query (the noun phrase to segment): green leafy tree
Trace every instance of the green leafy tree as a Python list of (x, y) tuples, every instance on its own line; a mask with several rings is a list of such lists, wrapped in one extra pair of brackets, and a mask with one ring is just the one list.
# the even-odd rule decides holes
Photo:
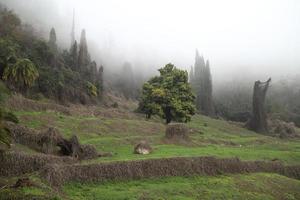
[(25, 90), (33, 85), (34, 81), (39, 77), (39, 75), (38, 71), (33, 63), (28, 59), (18, 59), (16, 63), (5, 68), (3, 75), (3, 79), (8, 81), (14, 84), (21, 91)]
[(141, 99), (139, 105), (139, 110), (145, 113), (147, 118), (149, 118), (153, 115), (158, 115), (167, 121), (165, 123), (170, 123), (171, 121), (186, 122), (191, 120), (191, 116), (195, 114), (195, 107), (194, 103), (195, 97), (188, 82), (188, 74), (186, 71), (178, 69), (172, 64), (168, 64), (163, 68), (159, 69), (160, 76), (156, 76), (152, 78), (147, 82), (143, 86)]
[(0, 37), (0, 77), (1, 79), (4, 71), (4, 70), (7, 66), (16, 62), (16, 53), (18, 48), (19, 47), (10, 40), (8, 39), (1, 39)]

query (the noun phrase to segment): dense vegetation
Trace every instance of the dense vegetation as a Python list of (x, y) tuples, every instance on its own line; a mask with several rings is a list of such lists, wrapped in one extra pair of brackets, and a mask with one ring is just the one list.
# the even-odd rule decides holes
[(0, 26), (3, 27), (0, 31), (0, 77), (7, 85), (10, 89), (24, 94), (30, 97), (40, 98), (45, 97), (56, 100), (62, 103), (69, 102), (77, 102), (85, 104), (92, 102), (97, 102), (103, 96), (103, 66), (98, 68), (96, 63), (90, 59), (84, 29), (81, 34), (80, 45), (75, 41), (71, 45), (70, 50), (61, 50), (56, 43), (56, 35), (54, 27), (50, 32), (49, 41), (46, 41), (35, 34), (35, 30), (31, 26), (22, 24), (18, 16), (6, 8), (0, 7)]

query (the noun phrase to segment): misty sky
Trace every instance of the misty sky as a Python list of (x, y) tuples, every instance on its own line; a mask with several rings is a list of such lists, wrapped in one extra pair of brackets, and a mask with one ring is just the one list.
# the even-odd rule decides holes
[(195, 49), (197, 48), (205, 57), (210, 60), (213, 76), (219, 78), (228, 73), (233, 73), (242, 77), (248, 74), (259, 74), (263, 76), (274, 75), (282, 75), (300, 73), (300, 0), (178, 0), (63, 0), (0, 0), (4, 4), (14, 8), (16, 12), (28, 22), (33, 24), (39, 31), (46, 32), (53, 26), (56, 30), (58, 39), (62, 46), (68, 46), (70, 42), (70, 32), (72, 21), (72, 13), (74, 7), (76, 15), (76, 31), (78, 40), (82, 28), (86, 28), (89, 48), (93, 57), (98, 61), (109, 67), (117, 66), (126, 61), (131, 62), (135, 68), (157, 68), (169, 62), (187, 69), (194, 64)]

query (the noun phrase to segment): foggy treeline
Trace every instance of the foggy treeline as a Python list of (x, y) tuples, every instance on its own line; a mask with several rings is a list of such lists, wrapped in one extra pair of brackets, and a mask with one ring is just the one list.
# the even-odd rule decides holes
[[(60, 51), (62, 56), (70, 58), (68, 65), (74, 66), (76, 71), (84, 71), (87, 65), (89, 70), (84, 72), (92, 84), (100, 86), (107, 92), (114, 91), (128, 99), (138, 100), (143, 83), (156, 73), (158, 69), (170, 62), (181, 68), (189, 71), (190, 82), (196, 97), (196, 105), (199, 111), (207, 115), (221, 117), (229, 120), (245, 122), (250, 118), (252, 106), (251, 102), (254, 81), (272, 76), (272, 82), (267, 97), (267, 112), (283, 120), (295, 122), (300, 127), (300, 63), (298, 58), (292, 53), (283, 54), (275, 58), (268, 54), (280, 55), (280, 49), (284, 47), (276, 46), (277, 52), (271, 47), (262, 46), (266, 53), (257, 56), (260, 52), (245, 52), (252, 56), (238, 57), (245, 51), (246, 45), (241, 50), (232, 38), (232, 46), (236, 45), (238, 49), (222, 49), (221, 54), (217, 48), (208, 47), (205, 40), (214, 44), (218, 42), (215, 38), (208, 38), (201, 34), (197, 36), (193, 35), (178, 39), (179, 37), (174, 29), (174, 41), (168, 40), (168, 35), (158, 38), (157, 33), (165, 30), (150, 30), (156, 22), (137, 21), (124, 28), (118, 20), (125, 16), (124, 21), (130, 17), (125, 11), (127, 7), (121, 8), (121, 15), (110, 16), (115, 27), (110, 27), (106, 24), (107, 20), (103, 15), (108, 13), (104, 12), (105, 6), (113, 5), (99, 3), (95, 5), (96, 9), (87, 13), (84, 8), (91, 7), (92, 2), (88, 1), (83, 9), (78, 8), (84, 4), (77, 1), (64, 1), (60, 4), (56, 1), (47, 1), (39, 2), (35, 0), (23, 1), (6, 1), (2, 0), (1, 3), (14, 11), (24, 21), (24, 25), (38, 37), (49, 40), (50, 49)], [(139, 30), (140, 23), (149, 23), (149, 30)], [(267, 39), (268, 33), (262, 31), (257, 40)], [(230, 53), (236, 57), (227, 58), (235, 61), (228, 62), (224, 57)], [(180, 30), (181, 18), (177, 18), (173, 21), (178, 21), (178, 27)], [(297, 52), (298, 47), (292, 44), (290, 48)], [(140, 39), (145, 39), (144, 45), (139, 45)], [(183, 38), (187, 40), (188, 46), (181, 42)], [(205, 27), (197, 28), (197, 30), (205, 32)], [(54, 65), (59, 65), (58, 59), (54, 59)], [(261, 46), (256, 46), (252, 51), (259, 50)], [(154, 48), (150, 42), (159, 45)], [(284, 42), (288, 35), (280, 39)], [(133, 17), (136, 11), (131, 9)], [(182, 29), (190, 28), (182, 25)], [(273, 7), (275, 12), (277, 7)], [(292, 29), (287, 25), (287, 29)], [(127, 6), (130, 7), (130, 1)]]

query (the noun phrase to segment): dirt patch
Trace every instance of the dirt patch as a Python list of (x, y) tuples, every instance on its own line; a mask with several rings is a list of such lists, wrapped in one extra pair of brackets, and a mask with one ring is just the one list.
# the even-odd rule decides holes
[(41, 172), (42, 176), (48, 180), (52, 186), (59, 186), (69, 181), (89, 182), (93, 181), (97, 182), (101, 182), (109, 180), (126, 180), (157, 177), (176, 176), (207, 175), (219, 175), (225, 173), (238, 173), (261, 172), (279, 173), (280, 174), (295, 178), (300, 179), (300, 166), (285, 166), (278, 162), (248, 161), (241, 161), (237, 158), (225, 159), (219, 159), (212, 157), (188, 157), (190, 158), (176, 157), (178, 158), (157, 159), (153, 159), (134, 161), (126, 161), (96, 164), (76, 165), (61, 165), (57, 164), (51, 165), (47, 165)]

